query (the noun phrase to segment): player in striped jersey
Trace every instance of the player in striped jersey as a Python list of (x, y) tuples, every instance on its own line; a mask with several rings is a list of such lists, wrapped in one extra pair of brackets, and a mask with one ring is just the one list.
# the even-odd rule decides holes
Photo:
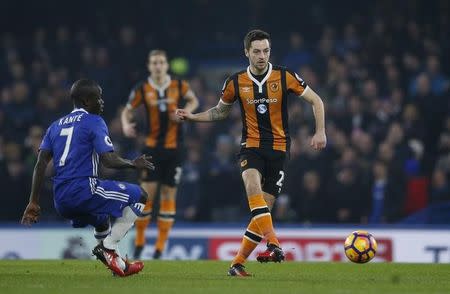
[(285, 259), (274, 230), (270, 212), (277, 197), (281, 190), (285, 174), (285, 167), (289, 154), (290, 139), (288, 123), (287, 102), (288, 96), (291, 92), (311, 103), (315, 115), (316, 129), (311, 141), (311, 146), (316, 149), (323, 149), (326, 144), (324, 108), (321, 98), (294, 72), (284, 67), (272, 65), (269, 61), (271, 47), (270, 34), (260, 30), (253, 30), (248, 33), (244, 40), (245, 54), (249, 60), (249, 65), (246, 69), (234, 74), (227, 79), (224, 84), (221, 98), (217, 106), (202, 113), (194, 114), (183, 109), (177, 110), (177, 114), (181, 119), (199, 122), (207, 122), (225, 119), (230, 113), (233, 103), (237, 101), (241, 109), (243, 127), (240, 156), (240, 163), (243, 181), (245, 186), (252, 217), (243, 238), (240, 250), (231, 265), (228, 274), (232, 276), (249, 276), (243, 265), (250, 254), (263, 239), (267, 239), (267, 250), (257, 256), (257, 260), (261, 262), (280, 262)]
[(74, 83), (71, 89), (70, 94), (75, 108), (72, 112), (52, 123), (47, 130), (39, 149), (38, 159), (34, 169), (30, 199), (22, 218), (22, 224), (29, 225), (37, 222), (40, 214), (39, 199), (40, 189), (44, 180), (46, 167), (52, 159), (55, 172), (53, 180), (54, 200), (55, 208), (61, 216), (71, 220), (73, 227), (84, 227), (91, 224), (95, 229), (93, 234), (99, 243), (92, 251), (115, 275), (126, 276), (142, 271), (143, 263), (139, 261), (131, 263), (121, 258), (118, 252), (118, 244), (141, 214), (147, 198), (147, 193), (137, 185), (124, 182), (98, 179), (98, 166), (100, 161), (107, 168), (133, 168), (142, 170), (155, 168), (147, 156), (143, 155), (131, 161), (122, 158), (115, 152), (105, 123), (100, 115), (103, 111), (102, 89), (94, 81), (83, 79)]
[(166, 52), (162, 50), (152, 50), (148, 57), (148, 69), (151, 75), (132, 90), (127, 104), (121, 115), (123, 131), (125, 136), (133, 138), (137, 136), (133, 119), (133, 110), (142, 105), (146, 109), (147, 132), (146, 132), (144, 153), (154, 156), (155, 171), (143, 171), (141, 175), (141, 186), (147, 191), (149, 198), (144, 209), (143, 214), (136, 223), (135, 258), (139, 258), (146, 242), (145, 232), (150, 222), (155, 194), (160, 184), (160, 197), (157, 223), (158, 234), (153, 255), (154, 260), (160, 258), (165, 246), (170, 231), (173, 225), (176, 211), (176, 193), (182, 170), (182, 145), (183, 131), (178, 118), (175, 114), (176, 109), (182, 107), (188, 111), (197, 109), (198, 103), (196, 96), (185, 80), (171, 78), (168, 73), (169, 66)]

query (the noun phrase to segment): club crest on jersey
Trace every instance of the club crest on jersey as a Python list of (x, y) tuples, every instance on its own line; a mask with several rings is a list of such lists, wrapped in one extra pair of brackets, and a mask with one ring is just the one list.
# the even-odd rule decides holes
[(264, 104), (259, 104), (257, 107), (257, 111), (261, 114), (263, 114), (267, 112), (267, 106)]
[(245, 167), (247, 164), (247, 160), (243, 160), (241, 163), (241, 167)]
[(126, 187), (123, 183), (119, 183), (118, 185), (120, 189), (125, 190), (126, 188)]
[(279, 89), (279, 85), (276, 81), (275, 83), (271, 83), (269, 87), (272, 92), (277, 92)]

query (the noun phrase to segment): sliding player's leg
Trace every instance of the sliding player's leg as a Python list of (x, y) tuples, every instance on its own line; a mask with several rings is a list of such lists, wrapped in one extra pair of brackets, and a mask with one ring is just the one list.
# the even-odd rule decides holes
[[(130, 274), (130, 264), (119, 256), (118, 251), (118, 244), (133, 225), (136, 220), (141, 214), (147, 200), (147, 193), (140, 187), (136, 185), (121, 182), (111, 181), (98, 181), (96, 186), (94, 187), (95, 191), (89, 206), (95, 206), (95, 211), (90, 212), (99, 215), (107, 214), (116, 220), (112, 224), (110, 234), (98, 245), (94, 248), (93, 253), (99, 259), (114, 273), (120, 276), (126, 276)], [(132, 266), (133, 273), (140, 271), (143, 267), (143, 263), (139, 262)]]
[(97, 241), (98, 244), (101, 244), (106, 237), (111, 233), (111, 223), (109, 215), (104, 222), (99, 222), (98, 224), (94, 225), (94, 236)]

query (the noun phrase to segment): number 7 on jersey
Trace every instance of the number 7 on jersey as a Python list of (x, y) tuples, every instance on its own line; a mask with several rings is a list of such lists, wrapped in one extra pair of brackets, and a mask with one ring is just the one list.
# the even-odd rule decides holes
[(60, 136), (67, 136), (67, 137), (64, 150), (59, 162), (59, 166), (64, 166), (65, 164), (66, 159), (68, 155), (72, 138), (73, 132), (73, 127), (69, 127), (71, 128), (65, 128), (61, 129)]

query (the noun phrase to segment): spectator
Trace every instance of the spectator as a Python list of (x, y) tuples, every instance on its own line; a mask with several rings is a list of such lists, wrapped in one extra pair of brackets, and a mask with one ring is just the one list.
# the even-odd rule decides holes
[(179, 211), (178, 217), (184, 220), (191, 221), (196, 221), (198, 212), (198, 208), (200, 201), (201, 189), (200, 185), (201, 159), (201, 153), (196, 149), (192, 148), (187, 151), (187, 159), (183, 166), (183, 170), (180, 187), (178, 191), (177, 200), (177, 211)]
[(320, 223), (328, 221), (330, 211), (322, 204), (328, 200), (324, 192), (324, 186), (321, 182), (320, 175), (315, 171), (311, 170), (304, 173), (301, 187), (296, 194), (291, 195), (292, 202), (292, 206), (295, 210), (296, 216), (297, 216), (296, 220), (302, 223)]
[(443, 170), (437, 169), (433, 172), (433, 174), (431, 184), (431, 189), (430, 193), (431, 197), (431, 201), (432, 203), (436, 203), (450, 201), (450, 188), (449, 184), (448, 177)]
[(200, 213), (204, 214), (203, 220), (222, 221), (237, 221), (242, 214), (242, 208), (245, 207), (244, 203), (246, 199), (243, 193), (243, 188), (238, 167), (234, 160), (234, 150), (232, 138), (227, 135), (220, 135), (216, 142), (216, 150), (209, 160), (205, 161), (201, 176), (202, 190), (202, 196), (199, 205)]
[(439, 96), (443, 94), (448, 90), (450, 86), (450, 82), (448, 78), (441, 72), (440, 65), (441, 63), (437, 55), (431, 55), (427, 57), (426, 64), (426, 71), (430, 79), (431, 86), (431, 90), (435, 96)]
[(385, 204), (387, 196), (386, 188), (388, 180), (387, 173), (387, 166), (382, 162), (378, 161), (373, 164), (373, 179), (371, 201), (371, 209), (369, 217), (369, 224), (377, 224), (385, 222)]
[(350, 167), (344, 167), (337, 171), (331, 185), (330, 184), (327, 192), (329, 195), (331, 205), (332, 219), (333, 222), (342, 223), (359, 223), (361, 219), (360, 203), (368, 200), (364, 197), (363, 188), (361, 184), (358, 180), (356, 171)]
[(26, 134), (28, 126), (34, 121), (35, 117), (35, 113), (32, 102), (30, 98), (29, 88), (26, 82), (21, 81), (14, 83), (12, 90), (12, 100), (4, 106), (7, 114), (7, 121), (9, 126), (9, 130), (13, 129), (16, 137), (18, 135), (23, 137)]
[(282, 64), (286, 64), (293, 68), (299, 68), (303, 66), (311, 63), (312, 59), (312, 55), (310, 51), (306, 48), (303, 37), (300, 33), (296, 32), (292, 32), (289, 37), (290, 45), (289, 51), (285, 55), (282, 61)]

